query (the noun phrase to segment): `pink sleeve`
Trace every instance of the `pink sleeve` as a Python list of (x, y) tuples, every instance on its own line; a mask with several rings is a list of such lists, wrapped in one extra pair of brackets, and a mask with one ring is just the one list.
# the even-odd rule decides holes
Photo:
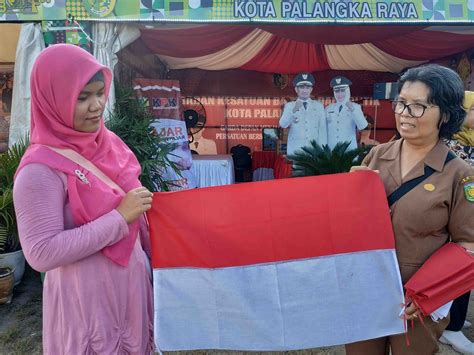
[(73, 229), (65, 229), (64, 220), (64, 214), (67, 197), (63, 181), (57, 172), (42, 164), (31, 164), (26, 166), (19, 172), (14, 185), (14, 201), (21, 244), (26, 258), (30, 265), (38, 271), (47, 271), (57, 267), (73, 263), (98, 252), (106, 246), (113, 244), (127, 235), (128, 229), (126, 221), (115, 209), (91, 222)]

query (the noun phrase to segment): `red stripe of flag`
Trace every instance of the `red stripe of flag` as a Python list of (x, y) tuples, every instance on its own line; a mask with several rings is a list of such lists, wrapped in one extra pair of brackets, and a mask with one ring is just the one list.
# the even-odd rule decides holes
[(296, 178), (223, 186), (166, 193), (155, 193), (152, 208), (148, 214), (152, 245), (152, 263), (154, 268), (175, 267), (198, 267), (211, 268), (237, 266), (308, 258), (335, 254), (394, 248), (394, 240), (384, 188), (378, 176), (370, 172), (353, 173), (301, 178)]

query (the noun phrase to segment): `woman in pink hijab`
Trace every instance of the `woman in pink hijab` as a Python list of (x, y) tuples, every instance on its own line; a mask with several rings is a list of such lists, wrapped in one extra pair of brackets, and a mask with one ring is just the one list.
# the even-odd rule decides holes
[(143, 213), (150, 208), (152, 195), (139, 181), (140, 166), (132, 152), (117, 136), (104, 127), (103, 114), (112, 78), (110, 70), (98, 63), (92, 55), (76, 46), (63, 44), (48, 47), (38, 57), (31, 73), (31, 143), (18, 169), (14, 187), (14, 199), (21, 243), (27, 260), (33, 268), (46, 274), (43, 292), (43, 348), (45, 354), (151, 354), (154, 350), (152, 320), (153, 315), (151, 278), (148, 258), (149, 242)]

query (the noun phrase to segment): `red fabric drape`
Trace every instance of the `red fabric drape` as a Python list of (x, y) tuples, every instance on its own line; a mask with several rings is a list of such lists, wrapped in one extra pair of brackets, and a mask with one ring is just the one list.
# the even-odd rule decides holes
[(258, 26), (258, 27), (279, 37), (292, 40), (316, 44), (351, 44), (366, 43), (383, 40), (388, 38), (402, 36), (421, 29), (425, 28), (425, 26), (373, 26), (355, 25), (337, 26), (333, 25), (323, 26), (293, 26), (271, 25)]
[(374, 45), (385, 52), (399, 58), (410, 60), (432, 60), (461, 52), (472, 47), (474, 43), (474, 35), (462, 34), (457, 34), (438, 31), (418, 31), (411, 33), (379, 41), (373, 41)]
[(216, 25), (210, 25), (193, 28), (175, 29), (141, 29), (141, 38), (145, 44), (153, 53), (175, 57), (184, 58), (189, 58), (203, 56), (214, 53), (228, 47), (244, 37), (254, 30), (254, 27), (248, 26)]
[(248, 25), (221, 25), (213, 24), (193, 27), (146, 29), (141, 30), (142, 40), (153, 53), (181, 58), (188, 58), (199, 57), (212, 54), (226, 48), (245, 37), (257, 28), (272, 33), (273, 37), (264, 47), (256, 57), (252, 58), (242, 67), (243, 69), (270, 72), (286, 73), (290, 74), (302, 71), (319, 71), (329, 69), (323, 44), (346, 44), (371, 43), (381, 50), (398, 58), (417, 61), (432, 60), (461, 52), (472, 47), (474, 40), (474, 35), (425, 30), (423, 26), (280, 26), (266, 25), (262, 26)]
[(259, 168), (268, 168), (273, 169), (275, 164), (276, 155), (276, 151), (254, 151), (252, 154), (252, 171), (253, 171)]
[(248, 25), (223, 25), (214, 24), (191, 28), (173, 28), (141, 29), (142, 38), (148, 47), (155, 53), (178, 57), (191, 57), (209, 54), (227, 47), (257, 28), (264, 30), (284, 39), (315, 44), (349, 44), (366, 43), (404, 36), (415, 31), (422, 30), (425, 26), (332, 26), (302, 26), (262, 25), (258, 26)]
[(275, 162), (274, 173), (275, 180), (276, 179), (281, 179), (290, 178), (292, 175), (292, 165), (290, 161), (286, 160), (286, 158), (282, 155), (277, 155)]
[(294, 41), (274, 36), (255, 57), (250, 59), (241, 69), (254, 70), (262, 72), (276, 72), (286, 74), (294, 74), (303, 71), (311, 72), (314, 71), (321, 71), (330, 69), (327, 60), (326, 54), (323, 45), (317, 45)]

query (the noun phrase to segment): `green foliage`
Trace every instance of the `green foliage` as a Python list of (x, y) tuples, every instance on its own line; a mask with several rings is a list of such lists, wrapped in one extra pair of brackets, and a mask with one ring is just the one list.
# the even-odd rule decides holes
[(28, 137), (20, 140), (8, 150), (0, 155), (0, 253), (12, 252), (20, 249), (20, 244), (18, 235), (16, 219), (13, 202), (13, 182), (15, 173), (20, 163), (21, 159), (29, 144)]
[(151, 125), (155, 120), (143, 101), (136, 98), (132, 89), (125, 87), (117, 82), (115, 86), (116, 94), (116, 101), (113, 114), (111, 115), (106, 123), (107, 128), (119, 136), (135, 154), (141, 166), (142, 170), (140, 177), (141, 183), (151, 191), (169, 191), (171, 184), (162, 178), (163, 172), (167, 169), (172, 169), (180, 176), (180, 171), (176, 164), (168, 158), (173, 154), (169, 153), (174, 150), (175, 145), (165, 142), (161, 136), (153, 133)]
[(296, 177), (320, 175), (348, 172), (352, 166), (359, 165), (370, 148), (362, 147), (351, 150), (347, 150), (351, 142), (339, 142), (332, 151), (328, 145), (319, 146), (313, 139), (308, 147), (307, 145), (287, 158), (293, 162), (293, 176)]

